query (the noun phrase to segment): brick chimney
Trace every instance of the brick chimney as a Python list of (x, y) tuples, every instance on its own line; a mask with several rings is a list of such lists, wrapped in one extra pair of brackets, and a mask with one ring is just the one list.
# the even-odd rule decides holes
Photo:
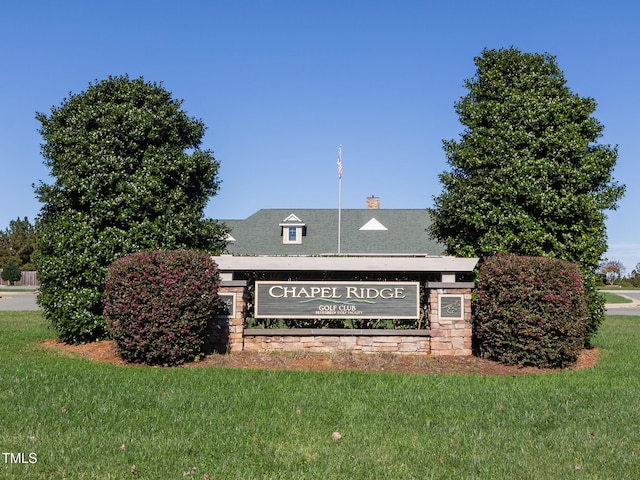
[(366, 198), (366, 209), (380, 209), (380, 198), (378, 197), (372, 196)]

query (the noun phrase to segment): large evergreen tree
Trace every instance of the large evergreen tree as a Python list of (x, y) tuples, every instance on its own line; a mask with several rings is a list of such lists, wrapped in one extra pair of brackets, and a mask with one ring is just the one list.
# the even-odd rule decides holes
[(96, 82), (79, 94), (72, 94), (48, 115), (39, 112), (35, 117), (41, 122), (42, 152), (55, 183), (36, 186), (36, 193), (43, 205), (37, 224), (37, 251), (36, 264), (41, 285), (39, 303), (63, 340), (72, 343), (84, 342), (103, 337), (105, 333), (102, 311), (103, 285), (107, 267), (115, 259), (126, 254), (146, 249), (192, 248), (218, 252), (223, 246), (223, 230), (217, 223), (203, 218), (203, 210), (210, 197), (216, 194), (219, 184), (217, 174), (219, 165), (211, 152), (199, 149), (205, 129), (203, 121), (188, 117), (181, 107), (182, 101), (175, 100), (161, 85), (123, 76)]
[(565, 78), (554, 57), (547, 54), (530, 54), (511, 49), (485, 50), (475, 59), (476, 75), (464, 83), (469, 92), (454, 105), (465, 129), (458, 140), (444, 141), (444, 147), (451, 170), (440, 175), (443, 191), (435, 200), (431, 233), (446, 246), (451, 255), (486, 257), (501, 252), (554, 257), (579, 263), (589, 291), (590, 339), (604, 316), (603, 304), (594, 290), (595, 274), (599, 261), (606, 250), (605, 211), (615, 207), (625, 188), (613, 180), (612, 173), (617, 157), (617, 148), (596, 143), (604, 128), (593, 116), (597, 103), (591, 98), (578, 96), (567, 87)]

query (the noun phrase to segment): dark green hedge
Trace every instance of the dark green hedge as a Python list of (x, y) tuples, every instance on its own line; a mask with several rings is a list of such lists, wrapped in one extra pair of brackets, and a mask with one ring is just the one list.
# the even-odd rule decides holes
[(487, 259), (480, 265), (476, 308), (474, 316), (474, 337), (476, 349), (481, 356), (494, 359), (507, 364), (548, 368), (561, 368), (576, 362), (578, 353), (584, 346), (587, 327), (587, 305), (579, 267), (572, 263), (551, 258), (510, 255), (498, 255)]

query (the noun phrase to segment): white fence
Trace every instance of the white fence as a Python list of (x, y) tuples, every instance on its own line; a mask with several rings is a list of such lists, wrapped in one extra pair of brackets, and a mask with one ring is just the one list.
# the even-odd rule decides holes
[[(21, 278), (19, 282), (15, 282), (15, 286), (33, 286), (35, 287), (40, 285), (37, 279), (37, 271), (21, 271)], [(1, 279), (0, 275), (0, 286), (6, 286), (10, 285), (10, 282)], [(0, 269), (0, 274), (1, 276), (2, 269)]]

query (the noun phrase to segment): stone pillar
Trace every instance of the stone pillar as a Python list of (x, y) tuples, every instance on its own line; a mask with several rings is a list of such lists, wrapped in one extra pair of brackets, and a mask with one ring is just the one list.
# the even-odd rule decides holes
[(236, 352), (244, 350), (244, 328), (246, 297), (246, 281), (234, 280), (226, 281), (222, 280), (219, 290), (219, 294), (223, 300), (227, 305), (228, 315), (221, 315), (216, 320), (213, 343), (215, 350), (221, 353)]
[(431, 336), (431, 356), (467, 356), (472, 355), (471, 299), (472, 286), (451, 284), (447, 285), (442, 284), (437, 288), (432, 288), (436, 285), (429, 285), (429, 320)]

